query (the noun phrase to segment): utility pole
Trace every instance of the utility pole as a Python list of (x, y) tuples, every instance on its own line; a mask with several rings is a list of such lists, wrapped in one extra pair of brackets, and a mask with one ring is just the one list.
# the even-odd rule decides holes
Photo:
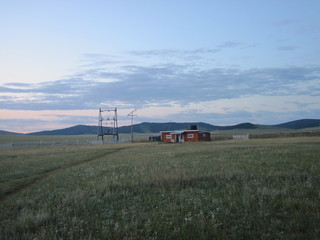
[(101, 136), (102, 138), (102, 142), (104, 139), (103, 125), (103, 121), (102, 114), (103, 110), (100, 108), (99, 109), (99, 113), (98, 128), (98, 137)]
[(133, 142), (133, 117), (138, 116), (133, 113), (138, 110), (136, 109), (134, 110), (127, 115), (128, 118), (130, 115), (131, 119), (131, 142)]

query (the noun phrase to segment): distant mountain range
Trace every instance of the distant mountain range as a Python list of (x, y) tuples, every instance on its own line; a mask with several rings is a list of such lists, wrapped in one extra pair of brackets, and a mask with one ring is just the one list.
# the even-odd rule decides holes
[(0, 135), (21, 135), (23, 134), (8, 131), (0, 130)]
[[(136, 133), (159, 133), (160, 131), (173, 130), (178, 130), (187, 129), (191, 125), (197, 125), (199, 130), (206, 131), (226, 130), (241, 129), (273, 128), (294, 129), (298, 130), (299, 129), (307, 128), (320, 127), (320, 119), (303, 119), (275, 125), (261, 125), (249, 123), (243, 123), (235, 125), (229, 126), (217, 126), (206, 123), (200, 122), (190, 122), (178, 123), (174, 122), (158, 123), (145, 122), (133, 125), (133, 131)], [(93, 134), (97, 134), (97, 126), (78, 125), (68, 128), (48, 131), (44, 131), (29, 133), (26, 135), (78, 135)], [(119, 134), (124, 133), (131, 133), (131, 126), (123, 126), (118, 128)], [(0, 135), (6, 135), (19, 134), (14, 132), (2, 131), (0, 130)], [(107, 131), (107, 128), (104, 129)]]

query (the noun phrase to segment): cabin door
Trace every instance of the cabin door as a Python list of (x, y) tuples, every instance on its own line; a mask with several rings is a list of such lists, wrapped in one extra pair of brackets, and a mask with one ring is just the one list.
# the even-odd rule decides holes
[(180, 134), (180, 142), (184, 142), (184, 134)]
[(184, 142), (183, 134), (177, 134), (176, 137), (176, 142)]

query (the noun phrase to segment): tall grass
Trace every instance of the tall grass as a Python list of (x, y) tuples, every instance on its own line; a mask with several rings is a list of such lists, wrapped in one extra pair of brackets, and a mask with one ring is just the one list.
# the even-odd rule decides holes
[[(44, 142), (52, 142), (50, 143), (59, 142), (77, 142), (77, 141), (81, 142), (88, 141), (86, 142), (95, 141), (101, 139), (101, 137), (97, 137), (97, 135), (0, 135), (0, 144), (5, 144), (12, 143), (16, 145), (20, 143), (26, 143), (35, 142), (39, 143)], [(134, 141), (140, 141), (144, 142), (148, 141), (149, 136), (153, 134), (149, 133), (134, 133)], [(119, 134), (119, 140), (122, 142), (130, 142), (131, 140), (131, 133), (126, 133), (128, 134)], [(111, 142), (114, 138), (111, 136), (105, 135), (104, 139)], [(153, 135), (157, 135), (159, 134), (155, 134)]]
[[(32, 183), (17, 190), (4, 192), (0, 212), (0, 239), (196, 239), (320, 239), (320, 192), (319, 188), (320, 178), (320, 138), (297, 138), (291, 139), (235, 141), (174, 144), (138, 144), (63, 148), (62, 147), (30, 149), (29, 152), (12, 150), (0, 151), (0, 166), (10, 169), (1, 180), (1, 186), (17, 176), (31, 177), (39, 173), (41, 169), (50, 169), (45, 176)], [(19, 173), (9, 174), (24, 160), (29, 163), (20, 167)], [(52, 162), (58, 162), (58, 171)], [(26, 166), (33, 164), (32, 171)]]

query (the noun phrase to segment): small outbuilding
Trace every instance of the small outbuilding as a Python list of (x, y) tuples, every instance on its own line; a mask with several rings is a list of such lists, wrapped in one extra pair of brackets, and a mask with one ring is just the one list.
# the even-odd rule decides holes
[(180, 131), (161, 131), (161, 138), (162, 142), (168, 143), (187, 142), (209, 141), (210, 141), (210, 132), (205, 132), (197, 130), (182, 130)]
[(149, 136), (149, 142), (160, 142), (161, 140), (161, 136)]

